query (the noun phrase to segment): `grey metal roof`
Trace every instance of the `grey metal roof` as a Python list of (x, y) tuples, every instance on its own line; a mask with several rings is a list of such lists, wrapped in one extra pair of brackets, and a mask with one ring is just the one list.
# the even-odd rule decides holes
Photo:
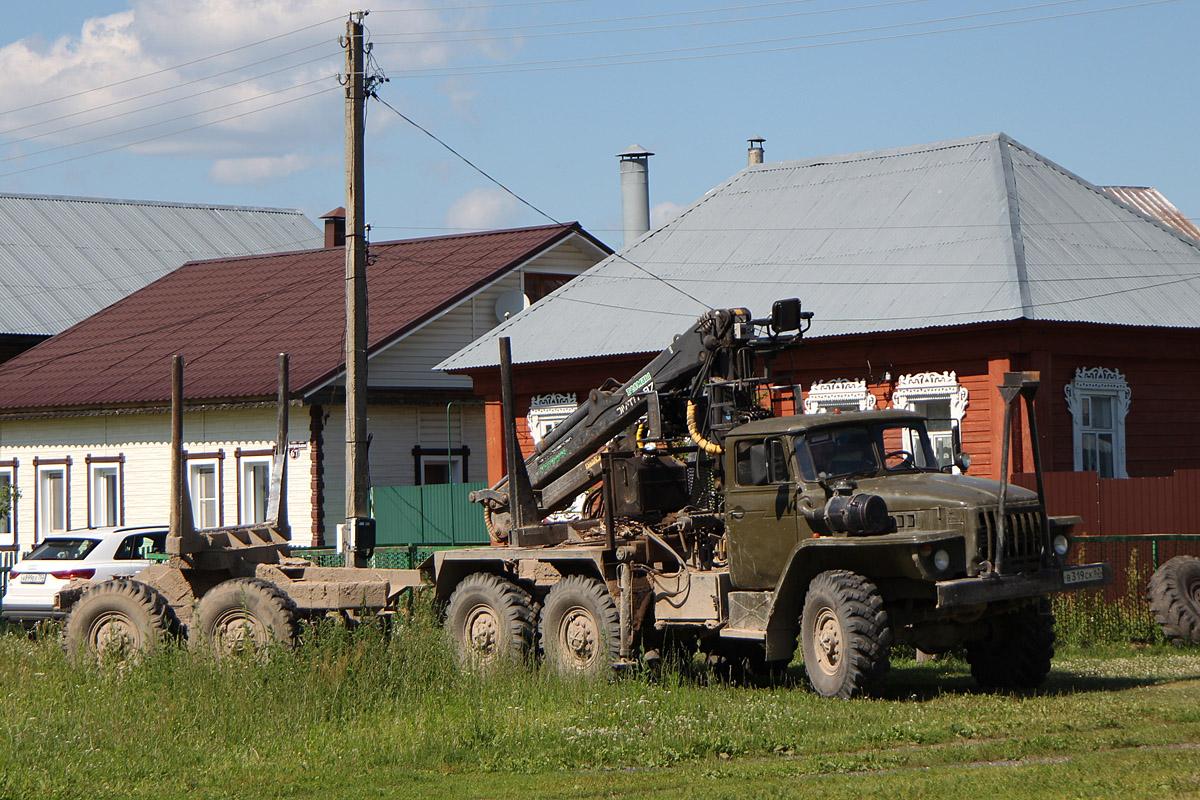
[(744, 307), (765, 316), (776, 298), (798, 296), (816, 316), (809, 336), (821, 337), (1025, 319), (1200, 328), (1200, 244), (1147, 217), (1004, 134), (1000, 133), (932, 144), (751, 166), (736, 174), (670, 220), (439, 364), (440, 370), (496, 365), (498, 336), (511, 337), (514, 362), (540, 362), (658, 351), (708, 307)]
[(52, 335), (63, 330), (191, 260), (307, 249), (323, 245), (322, 231), (297, 211), (281, 209), (13, 194), (0, 194), (0, 334)]

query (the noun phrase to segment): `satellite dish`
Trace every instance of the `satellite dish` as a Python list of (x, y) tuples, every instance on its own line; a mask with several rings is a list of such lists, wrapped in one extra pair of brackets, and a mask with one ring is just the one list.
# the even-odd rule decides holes
[(529, 300), (520, 289), (511, 289), (501, 294), (495, 302), (495, 316), (501, 323), (530, 305)]

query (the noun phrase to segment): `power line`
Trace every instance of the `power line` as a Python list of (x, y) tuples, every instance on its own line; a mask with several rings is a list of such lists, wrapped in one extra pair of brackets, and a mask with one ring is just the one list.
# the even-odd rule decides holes
[[(500, 66), (478, 65), (403, 70), (396, 76), (411, 78), (437, 78), (565, 70), (617, 66), (625, 66), (741, 56), (897, 40), (1049, 21), (1139, 8), (1177, 2), (1181, 0), (1147, 0), (1142, 2), (1119, 6), (1022, 19), (947, 28), (936, 30), (868, 37), (841, 41), (791, 45), (729, 52), (695, 54), (699, 50), (707, 50), (817, 38), (876, 30), (884, 30), (933, 23), (929, 21), (847, 31), (764, 40), (652, 51), (529, 62), (516, 62)], [(982, 15), (967, 15), (959, 18), (944, 18), (950, 20)], [(1005, 12), (985, 12), (989, 14), (1010, 13), (1016, 10)], [(678, 53), (694, 53), (690, 55), (672, 55)]]
[(140, 80), (173, 71), (254, 47), (324, 25), (342, 19), (339, 16), (240, 46), (142, 74), (117, 81), (30, 104), (1, 111), (0, 116), (50, 104), (134, 82)]
[(78, 141), (54, 146), (29, 153), (24, 153), (0, 159), (0, 163), (16, 160), (22, 160), (52, 152), (115, 137), (120, 136), (190, 118), (204, 115), (212, 112), (277, 95), (327, 80), (335, 76), (325, 75), (313, 80), (247, 98), (185, 114), (106, 134), (101, 135)]
[(7, 177), (44, 168), (129, 148), (237, 119), (311, 98), (337, 89), (340, 87), (330, 87), (295, 98), (219, 119), (152, 137), (107, 148), (23, 169), (0, 173), (0, 178)]

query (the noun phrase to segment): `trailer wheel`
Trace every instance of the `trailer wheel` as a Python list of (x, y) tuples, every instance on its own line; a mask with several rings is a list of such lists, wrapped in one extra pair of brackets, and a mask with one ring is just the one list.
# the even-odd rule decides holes
[(546, 663), (560, 674), (567, 676), (598, 677), (608, 672), (620, 657), (620, 629), (619, 612), (605, 584), (598, 580), (579, 576), (567, 576), (553, 586), (546, 597), (539, 628), (540, 641)]
[(1157, 569), (1150, 580), (1147, 592), (1147, 599), (1157, 621), (1167, 638), (1183, 643), (1200, 643), (1200, 558), (1189, 556), (1179, 556), (1169, 560)]
[(983, 639), (967, 642), (966, 656), (977, 684), (983, 688), (994, 689), (1036, 688), (1043, 683), (1050, 670), (1055, 649), (1054, 614), (1041, 611), (1038, 606), (1029, 606), (996, 617), (991, 624), (991, 634)]
[(458, 584), (451, 595), (447, 609), (447, 625), (459, 662), (464, 668), (481, 667), (502, 661), (518, 662), (529, 656), (534, 648), (536, 612), (530, 594), (511, 581), (495, 574), (479, 572), (469, 575)]
[(801, 636), (804, 665), (813, 690), (822, 696), (846, 698), (868, 693), (882, 681), (890, 666), (890, 654), (893, 636), (881, 596), (873, 583), (863, 576), (844, 570), (829, 570), (814, 577), (808, 587), (801, 618)]
[(163, 595), (145, 583), (128, 579), (112, 579), (88, 588), (73, 607), (66, 620), (63, 633), (63, 647), (69, 659), (77, 664), (81, 659), (120, 662), (136, 658), (143, 653), (150, 652), (166, 640), (178, 635), (180, 628), (176, 615)]
[(298, 638), (298, 614), (295, 604), (280, 588), (269, 582), (258, 578), (237, 578), (220, 583), (200, 598), (189, 633), (189, 642), (192, 650), (208, 650), (218, 656), (239, 655), (245, 653), (265, 655), (270, 645), (293, 646)]

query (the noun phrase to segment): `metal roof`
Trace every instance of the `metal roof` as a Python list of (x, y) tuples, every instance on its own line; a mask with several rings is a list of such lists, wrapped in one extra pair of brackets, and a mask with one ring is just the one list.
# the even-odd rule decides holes
[(1194, 239), (1200, 241), (1200, 228), (1154, 187), (1103, 186), (1104, 191), (1133, 207), (1150, 217), (1166, 224)]
[(52, 335), (65, 329), (191, 260), (308, 249), (323, 244), (322, 231), (297, 210), (0, 193), (0, 334)]
[(438, 365), (443, 370), (496, 365), (498, 336), (511, 337), (514, 362), (541, 362), (658, 351), (708, 307), (747, 307), (758, 316), (767, 314), (775, 298), (798, 296), (816, 316), (809, 336), (822, 337), (1026, 319), (1200, 328), (1200, 244), (1140, 213), (1002, 133), (932, 144), (751, 166), (734, 175), (665, 223)]
[[(0, 365), (0, 410), (25, 411), (162, 403), (170, 399), (170, 356), (180, 354), (187, 360), (186, 395), (190, 401), (271, 397), (277, 389), (276, 353), (290, 353), (290, 389), (301, 394), (320, 388), (344, 370), (345, 292), (345, 250), (337, 248), (192, 262)], [(559, 242), (579, 237), (594, 241), (575, 222), (495, 231), (374, 243), (366, 273), (370, 292), (368, 355), (375, 353)]]

